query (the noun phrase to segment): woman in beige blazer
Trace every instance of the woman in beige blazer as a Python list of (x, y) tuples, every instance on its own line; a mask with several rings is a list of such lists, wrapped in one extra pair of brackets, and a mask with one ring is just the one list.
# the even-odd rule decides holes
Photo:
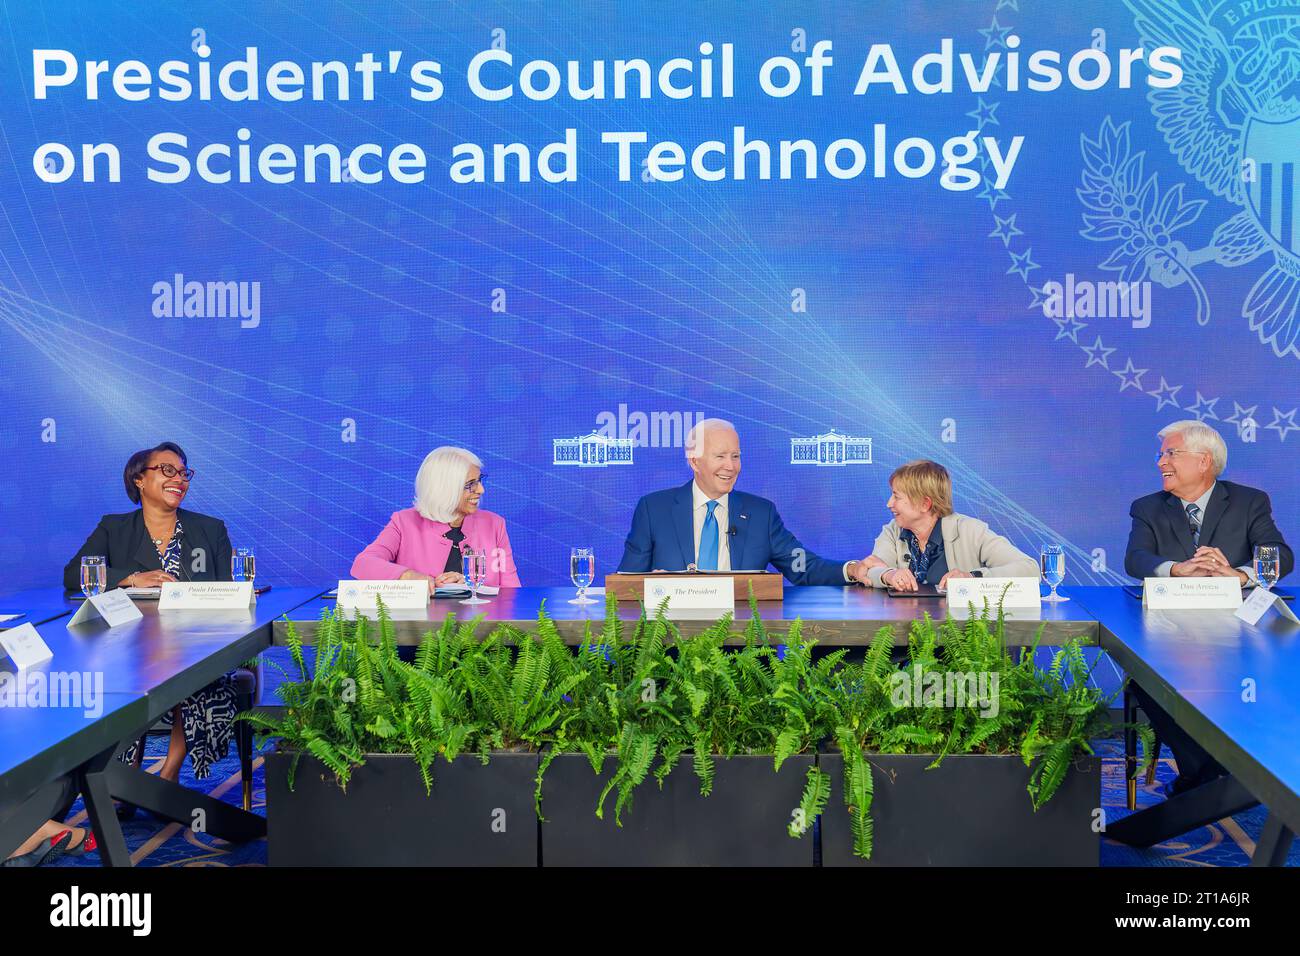
[(984, 521), (953, 512), (951, 478), (944, 467), (932, 461), (920, 460), (901, 465), (890, 477), (891, 494), (886, 505), (894, 516), (882, 529), (876, 540), (868, 573), (873, 587), (909, 591), (927, 583), (945, 589), (950, 579), (976, 577), (1038, 577), (1037, 561), (1017, 549), (1004, 537), (992, 532)]

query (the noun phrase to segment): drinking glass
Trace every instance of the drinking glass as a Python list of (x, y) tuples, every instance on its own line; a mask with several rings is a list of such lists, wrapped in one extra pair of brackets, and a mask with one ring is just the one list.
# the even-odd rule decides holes
[(253, 550), (247, 547), (238, 547), (232, 551), (232, 581), (239, 582), (253, 582), (255, 578), (255, 556)]
[(1280, 555), (1278, 546), (1255, 546), (1254, 551), (1254, 564), (1255, 576), (1260, 585), (1266, 589), (1270, 589), (1278, 580), (1280, 568)]
[(462, 547), (462, 571), (466, 584), (471, 588), (471, 597), (460, 601), (460, 604), (471, 605), (487, 603), (487, 599), (477, 597), (477, 590), (483, 583), (486, 576), (487, 566), (487, 554)]
[(81, 570), (80, 575), (81, 589), (86, 597), (96, 596), (104, 592), (106, 585), (107, 568), (105, 556), (84, 556), (81, 560)]
[(1043, 581), (1050, 586), (1050, 593), (1042, 599), (1047, 603), (1061, 603), (1071, 599), (1057, 593), (1056, 588), (1063, 582), (1065, 575), (1065, 557), (1063, 549), (1060, 545), (1052, 544), (1043, 546), (1040, 551), (1040, 570)]
[(594, 562), (594, 549), (587, 547), (575, 547), (571, 549), (570, 564), (570, 576), (574, 585), (578, 590), (578, 596), (567, 603), (585, 605), (597, 603), (594, 599), (586, 597), (586, 590), (593, 582), (595, 573)]

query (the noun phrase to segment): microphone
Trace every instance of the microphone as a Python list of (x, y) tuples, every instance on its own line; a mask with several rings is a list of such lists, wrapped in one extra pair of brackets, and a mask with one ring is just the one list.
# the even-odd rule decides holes
[(737, 534), (737, 527), (733, 524), (728, 529), (727, 534), (730, 538)]

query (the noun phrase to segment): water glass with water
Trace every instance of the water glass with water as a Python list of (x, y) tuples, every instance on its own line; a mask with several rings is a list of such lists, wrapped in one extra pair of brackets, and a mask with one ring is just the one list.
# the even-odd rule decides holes
[(84, 556), (81, 560), (80, 580), (82, 593), (87, 597), (97, 596), (105, 591), (107, 582), (107, 568), (105, 556)]
[(1270, 589), (1278, 581), (1280, 569), (1280, 555), (1278, 546), (1261, 546), (1254, 547), (1254, 564), (1255, 578), (1264, 589)]
[(578, 596), (567, 603), (585, 605), (597, 603), (594, 599), (586, 597), (586, 590), (593, 583), (595, 574), (594, 561), (594, 549), (587, 547), (575, 547), (571, 549), (570, 564), (570, 576), (574, 585), (578, 590)]
[(483, 552), (477, 552), (467, 547), (462, 547), (462, 571), (466, 584), (471, 588), (471, 596), (458, 603), (468, 605), (487, 603), (487, 599), (478, 597), (477, 591), (485, 580), (487, 568), (487, 554)]
[(1063, 582), (1065, 575), (1065, 557), (1063, 547), (1057, 544), (1043, 545), (1040, 551), (1040, 570), (1043, 581), (1049, 585), (1050, 593), (1042, 599), (1045, 603), (1061, 603), (1071, 599), (1057, 593), (1056, 588)]

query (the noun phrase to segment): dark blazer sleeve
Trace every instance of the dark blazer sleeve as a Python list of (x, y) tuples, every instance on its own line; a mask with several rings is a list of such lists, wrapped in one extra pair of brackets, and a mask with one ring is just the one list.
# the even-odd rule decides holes
[(217, 519), (208, 519), (211, 525), (208, 531), (208, 536), (213, 552), (210, 556), (214, 573), (214, 580), (227, 582), (232, 580), (232, 564), (231, 560), (232, 550), (231, 543), (225, 523)]
[[(75, 591), (81, 589), (80, 568), (82, 558), (91, 555), (102, 555), (110, 563), (117, 550), (111, 546), (111, 538), (106, 518), (103, 517), (77, 552), (65, 566), (63, 584), (65, 589)], [(107, 588), (111, 589), (116, 587), (122, 579), (131, 573), (131, 569), (109, 563), (107, 570)]]
[(653, 539), (647, 497), (642, 497), (635, 508), (630, 529), (626, 539), (624, 555), (618, 567), (618, 572), (629, 573), (647, 573), (651, 570)]
[(1155, 576), (1155, 570), (1163, 562), (1171, 559), (1161, 557), (1157, 552), (1157, 538), (1152, 524), (1153, 516), (1142, 506), (1141, 501), (1135, 501), (1129, 510), (1132, 524), (1125, 554), (1125, 572), (1132, 577), (1141, 579)]
[(838, 563), (822, 558), (804, 547), (794, 535), (785, 526), (774, 504), (769, 510), (769, 525), (768, 529), (771, 564), (779, 570), (787, 580), (796, 585), (845, 585), (842, 563)]
[(1249, 513), (1247, 539), (1248, 549), (1252, 554), (1255, 547), (1263, 545), (1276, 545), (1279, 550), (1279, 578), (1286, 577), (1294, 568), (1294, 555), (1291, 549), (1286, 543), (1272, 516), (1270, 499), (1266, 493), (1261, 492), (1255, 496)]

